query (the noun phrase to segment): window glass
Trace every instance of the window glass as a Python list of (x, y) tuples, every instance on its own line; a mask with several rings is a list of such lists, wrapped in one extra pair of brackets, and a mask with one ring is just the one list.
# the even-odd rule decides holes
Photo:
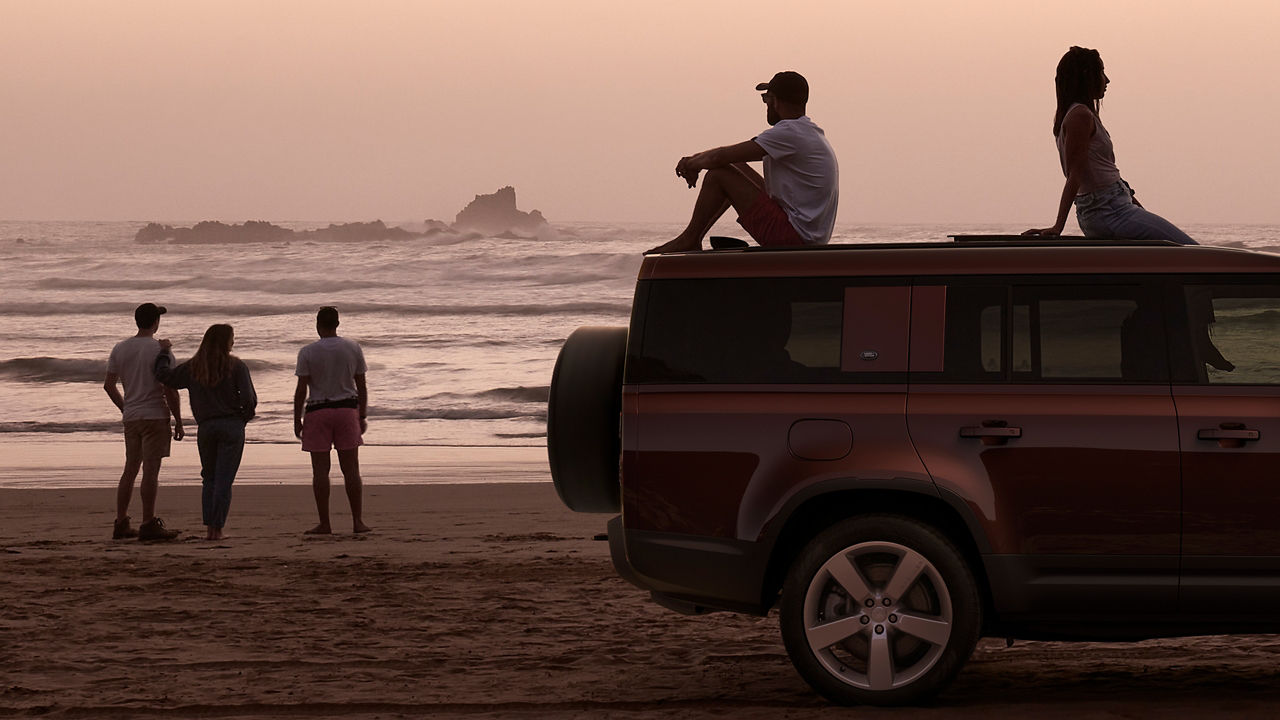
[(1214, 384), (1255, 384), (1280, 385), (1280, 284), (1274, 285), (1246, 285), (1190, 286), (1185, 291), (1191, 346), (1199, 381)]
[(1009, 285), (947, 285), (944, 373), (912, 374), (916, 381), (1005, 382), (1168, 382), (1168, 376), (1163, 321), (1154, 290), (1142, 285), (1091, 285), (1066, 282), (1042, 286), (1021, 286), (1014, 282)]
[(981, 350), (982, 368), (984, 373), (1000, 373), (1002, 366), (1002, 327), (1003, 305), (990, 305), (983, 308), (980, 316)]
[(1122, 330), (1125, 320), (1137, 311), (1137, 302), (1131, 299), (1075, 299), (1071, 300), (1044, 300), (1039, 303), (1040, 376), (1044, 378), (1122, 378)]
[(1013, 329), (1014, 379), (1020, 381), (1040, 381), (1133, 382), (1162, 381), (1166, 378), (1164, 341), (1160, 313), (1144, 288), (1137, 286), (1058, 285), (1041, 287), (1019, 287), (1014, 292), (1015, 321)]
[(790, 359), (807, 367), (820, 368), (838, 368), (841, 363), (841, 327), (843, 315), (842, 302), (838, 301), (819, 302), (799, 300), (791, 303), (791, 332), (785, 347)]
[(1004, 286), (948, 285), (946, 298), (944, 368), (942, 373), (919, 374), (919, 381), (993, 382), (1002, 380), (1004, 363), (1004, 319), (1007, 290)]
[(790, 383), (848, 380), (841, 371), (841, 338), (845, 282), (828, 279), (701, 279), (649, 281), (640, 351), (628, 359), (628, 382)]
[(1012, 354), (1012, 371), (1016, 373), (1030, 373), (1032, 368), (1030, 307), (1025, 304), (1015, 304), (1012, 311), (1012, 331), (1013, 335)]

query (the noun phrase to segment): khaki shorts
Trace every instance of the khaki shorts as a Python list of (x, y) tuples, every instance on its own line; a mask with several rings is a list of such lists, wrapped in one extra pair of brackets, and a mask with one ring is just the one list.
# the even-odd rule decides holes
[(145, 420), (123, 421), (126, 449), (126, 461), (161, 459), (170, 455), (171, 427), (168, 419), (143, 419)]

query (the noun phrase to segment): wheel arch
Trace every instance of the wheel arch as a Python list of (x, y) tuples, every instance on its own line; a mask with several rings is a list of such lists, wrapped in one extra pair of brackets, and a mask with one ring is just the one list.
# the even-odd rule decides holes
[(858, 515), (885, 514), (899, 515), (916, 520), (936, 529), (955, 545), (969, 566), (979, 587), (985, 611), (989, 612), (993, 606), (989, 580), (982, 558), (983, 553), (989, 551), (985, 536), (961, 499), (949, 493), (941, 493), (930, 483), (905, 480), (887, 483), (869, 483), (865, 481), (849, 480), (824, 483), (793, 499), (770, 525), (776, 528), (768, 537), (770, 550), (761, 592), (761, 606), (766, 610), (776, 604), (788, 569), (803, 549), (814, 537), (841, 520)]

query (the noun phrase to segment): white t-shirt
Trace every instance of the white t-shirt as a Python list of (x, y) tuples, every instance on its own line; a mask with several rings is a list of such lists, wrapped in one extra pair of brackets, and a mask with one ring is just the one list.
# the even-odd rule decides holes
[(155, 359), (161, 351), (158, 341), (151, 337), (133, 337), (116, 344), (110, 353), (107, 365), (107, 372), (118, 376), (124, 386), (122, 420), (127, 421), (157, 419), (168, 419), (170, 415), (164, 396), (163, 386), (156, 380), (154, 373)]
[(306, 404), (312, 404), (357, 398), (359, 394), (353, 376), (366, 374), (367, 368), (361, 348), (356, 342), (338, 336), (322, 338), (304, 347), (298, 352), (296, 376), (309, 376), (309, 396)]
[(783, 119), (753, 139), (766, 153), (763, 163), (766, 193), (782, 207), (799, 236), (807, 244), (824, 244), (829, 242), (834, 227), (839, 193), (839, 177), (836, 157), (822, 130), (806, 116), (794, 119)]

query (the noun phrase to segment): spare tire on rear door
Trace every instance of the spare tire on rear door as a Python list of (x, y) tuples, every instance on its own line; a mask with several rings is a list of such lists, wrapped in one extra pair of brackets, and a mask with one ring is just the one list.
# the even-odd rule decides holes
[(552, 478), (562, 502), (575, 512), (618, 512), (620, 508), (619, 467), (621, 448), (620, 422), (622, 377), (628, 330), (624, 327), (581, 327), (572, 333), (562, 347), (554, 368), (548, 403), (547, 445)]

